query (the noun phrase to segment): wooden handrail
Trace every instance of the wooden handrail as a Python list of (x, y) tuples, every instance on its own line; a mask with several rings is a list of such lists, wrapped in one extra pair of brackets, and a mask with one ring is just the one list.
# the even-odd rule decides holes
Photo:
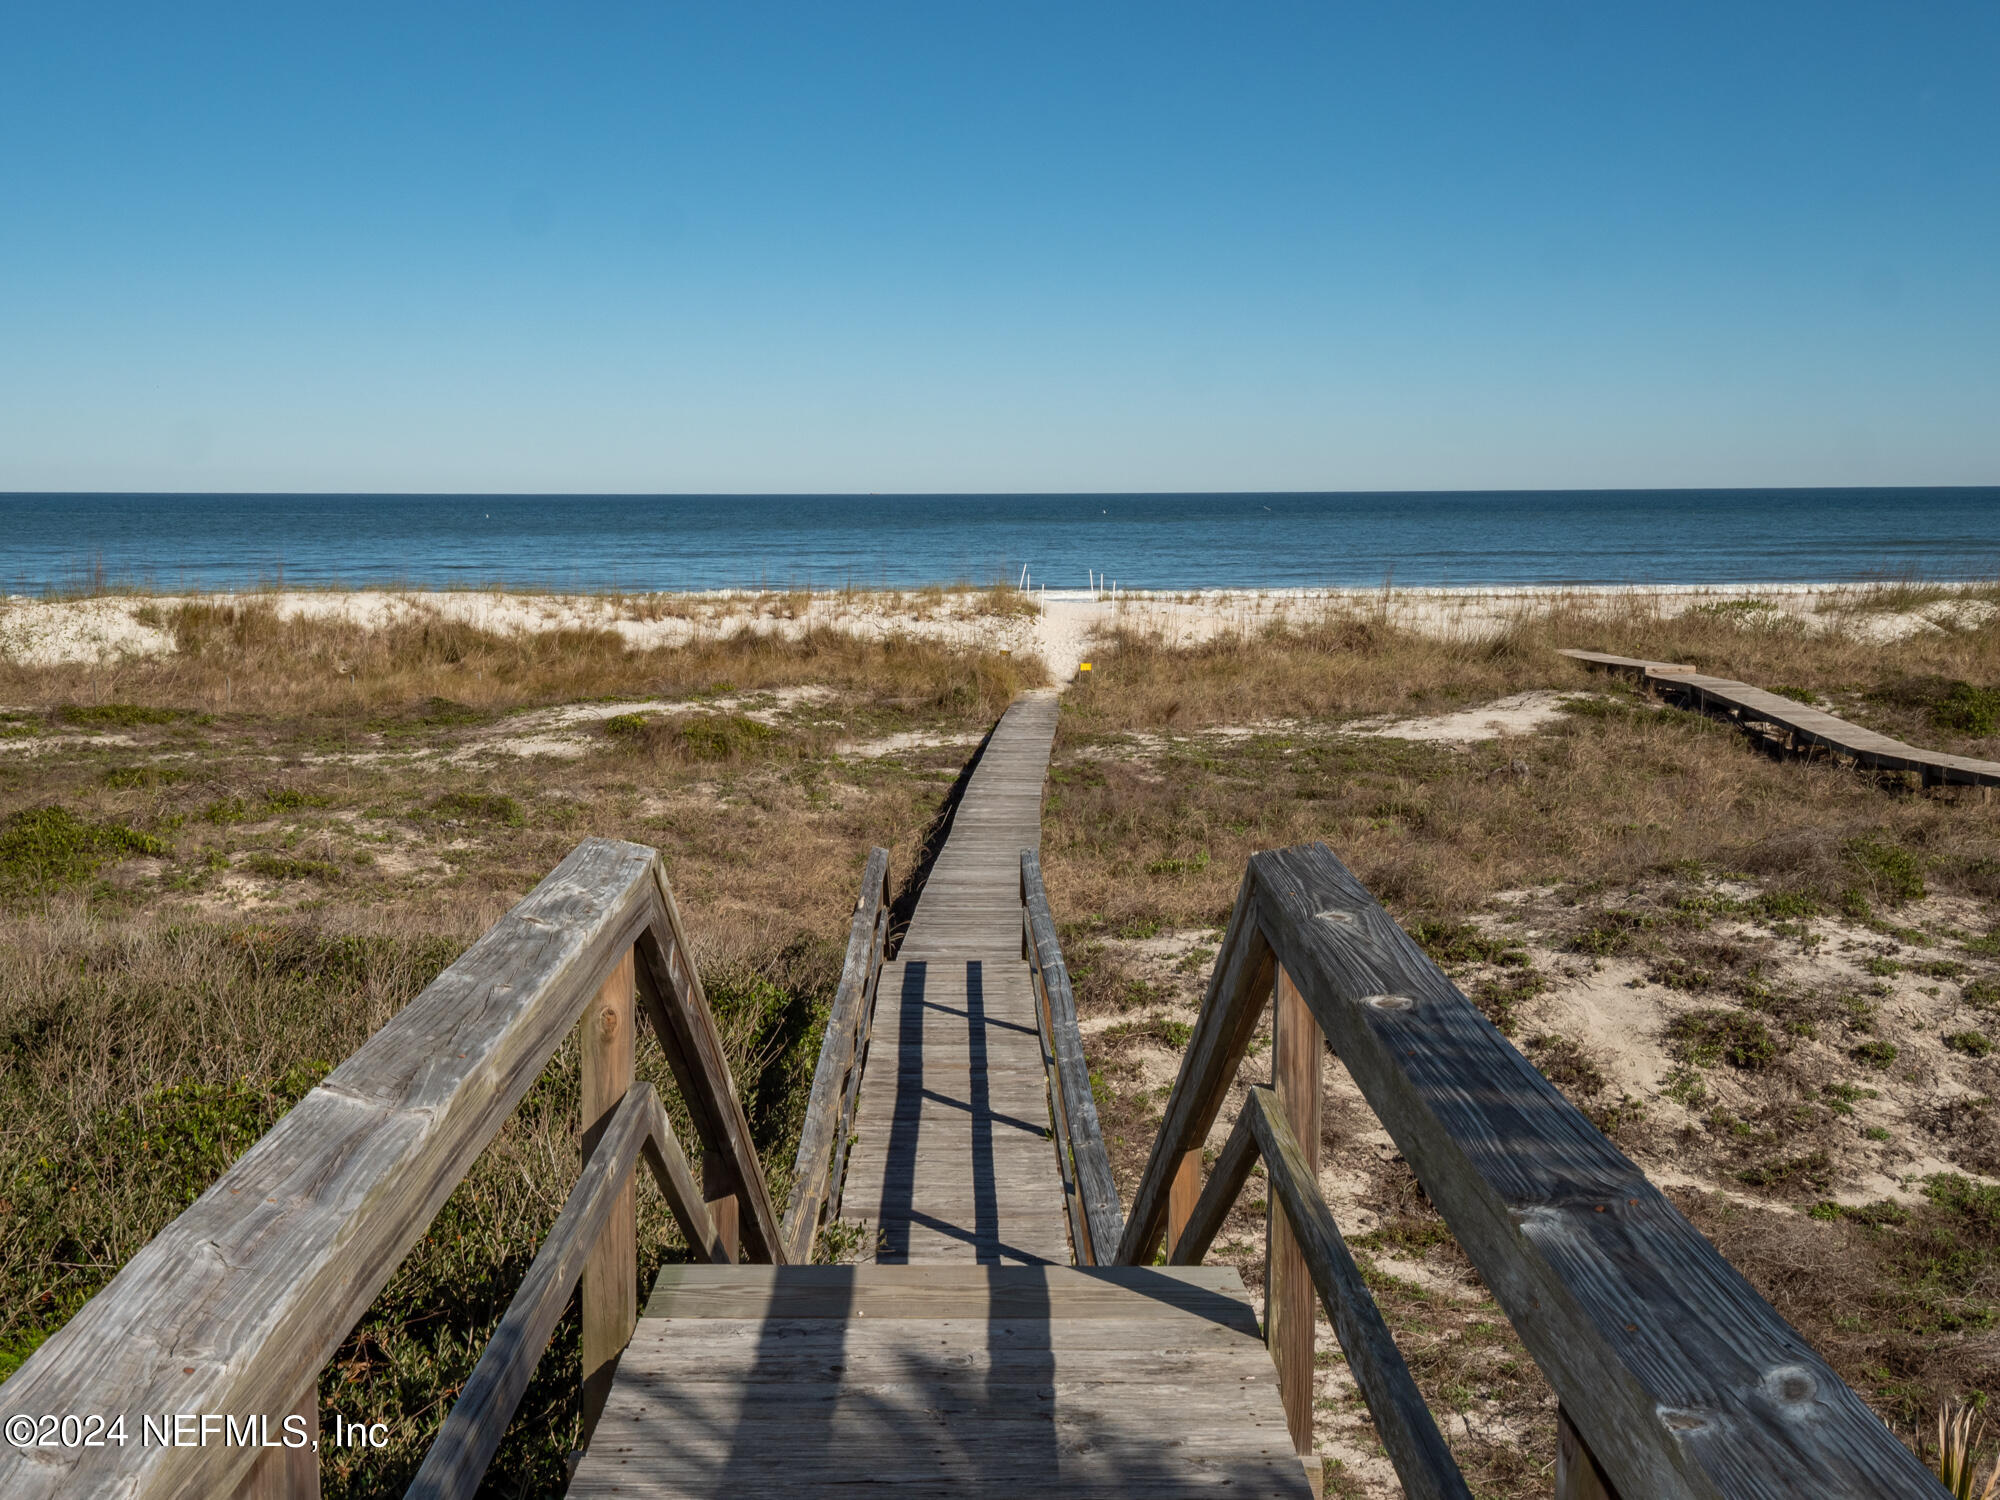
[[(170, 1223), (3, 1385), (0, 1418), (20, 1413), (196, 1413), (266, 1415), (275, 1431), (285, 1413), (315, 1409), (318, 1374), (537, 1077), (616, 965), (637, 948), (637, 981), (702, 1140), (741, 1185), (759, 1258), (782, 1257), (767, 1187), (657, 852), (636, 844), (590, 838), (260, 1139), (184, 1213)], [(136, 1437), (120, 1447), (0, 1449), (0, 1492), (8, 1496), (231, 1496), (260, 1455), (253, 1446), (142, 1444)], [(708, 1244), (696, 1220), (691, 1244)]]
[(1274, 1198), (1289, 1223), (1356, 1382), (1368, 1404), (1378, 1436), (1411, 1500), (1472, 1500), (1465, 1481), (1340, 1234), (1273, 1088), (1254, 1086), (1169, 1261), (1176, 1265), (1199, 1265), (1260, 1156), (1265, 1163)]
[(722, 1246), (681, 1147), (650, 1083), (637, 1083), (618, 1106), (550, 1232), (432, 1444), (405, 1496), (429, 1500), (454, 1500), (476, 1494), (583, 1270), (642, 1154), (690, 1244), (712, 1261), (724, 1258)]
[(680, 1094), (711, 1160), (720, 1168), (743, 1211), (742, 1227), (746, 1259), (760, 1263), (785, 1263), (778, 1218), (749, 1127), (663, 866), (656, 855), (649, 870), (658, 919), (639, 930), (636, 943), (639, 996), (668, 1059)]
[(1210, 980), (1153, 1148), (1127, 1219), (1115, 1263), (1131, 1265), (1148, 1264), (1166, 1236), (1170, 1192), (1185, 1159), (1202, 1148), (1222, 1108), (1274, 985), (1274, 957), (1252, 911), (1252, 883), (1246, 876), (1212, 969)]
[(1943, 1496), (1940, 1483), (1673, 1205), (1478, 1012), (1323, 844), (1253, 855), (1206, 999), (1128, 1220), (1119, 1260), (1145, 1264), (1165, 1231), (1172, 1181), (1206, 1137), (1281, 967), (1558, 1395), (1564, 1414), (1618, 1492), (1630, 1500), (1777, 1500), (1781, 1497)]
[(889, 852), (880, 846), (870, 851), (853, 916), (843, 970), (825, 1030), (795, 1163), (792, 1191), (780, 1232), (788, 1262), (808, 1264), (824, 1211), (837, 1208), (882, 963), (886, 955), (890, 911)]
[(1023, 947), (1037, 990), (1038, 1014), (1052, 1061), (1051, 1078), (1059, 1160), (1079, 1211), (1074, 1214), (1072, 1233), (1079, 1265), (1107, 1264), (1123, 1237), (1125, 1228), (1118, 1190), (1111, 1171), (1079, 1031), (1074, 997), (1043, 883), (1037, 853), (1021, 851), (1021, 883), (1023, 906)]

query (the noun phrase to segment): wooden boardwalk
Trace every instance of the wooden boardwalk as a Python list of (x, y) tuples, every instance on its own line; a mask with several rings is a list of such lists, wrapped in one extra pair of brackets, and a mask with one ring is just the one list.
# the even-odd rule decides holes
[(1021, 850), (1039, 847), (1041, 794), (1058, 708), (1053, 694), (1028, 694), (1004, 715), (973, 773), (899, 952), (882, 972), (840, 1216), (870, 1227), (872, 1261), (857, 1266), (676, 1266), (664, 1270), (619, 1366), (604, 1413), (568, 1493), (573, 1497), (837, 1496), (878, 1489), (912, 1500), (965, 1496), (1172, 1497), (1217, 1494), (1302, 1500), (1311, 1492), (1286, 1425), (1275, 1369), (1236, 1271), (1225, 1267), (1074, 1267), (1033, 986), (1022, 953)]
[[(574, 1186), (409, 1485), (410, 1500), (459, 1500), (521, 1484), (492, 1465), (573, 1296), (581, 1306), (582, 1454), (569, 1493), (581, 1497), (847, 1496), (1285, 1497), (1312, 1495), (1316, 1308), (1329, 1314), (1383, 1452), (1411, 1497), (1474, 1499), (1317, 1185), (1322, 1059), (1333, 1048), (1548, 1380), (1558, 1406), (1552, 1485), (1559, 1500), (1950, 1499), (1924, 1464), (1593, 1125), (1489, 1024), (1323, 843), (1252, 855), (1130, 1213), (1121, 1212), (1035, 845), (1055, 703), (1034, 694), (1008, 711), (976, 767), (901, 954), (887, 965), (889, 851), (870, 852), (782, 1216), (757, 1150), (658, 850), (590, 838), (267, 1133), (0, 1386), (0, 1495), (135, 1500), (319, 1496), (321, 1374), (459, 1182), (569, 1037), (581, 1055), (580, 1168)], [(1806, 749), (1822, 743), (1879, 768), (1984, 775), (1987, 764), (1914, 752), (1756, 689), (1660, 663), (1573, 652)], [(1234, 1270), (1199, 1265), (1260, 1161), (1266, 1198), (1264, 1337)], [(636, 1188), (643, 1167), (702, 1264), (666, 1267), (640, 1314)], [(1271, 1085), (1254, 1084), (1219, 1156), (1204, 1149), (1265, 1011), (1272, 1012)], [(673, 1075), (701, 1172), (635, 1060), (641, 1014)], [(807, 1265), (831, 1208), (878, 1231), (861, 1265)], [(173, 1437), (93, 1442), (87, 1414), (169, 1414)]]
[(953, 1260), (1068, 1264), (1071, 1260), (1065, 1199), (1052, 1143), (1047, 1078), (1028, 967), (1021, 955), (1020, 852), (1039, 846), (1041, 793), (1058, 709), (1052, 693), (1017, 701), (996, 728), (965, 791), (895, 960), (884, 967), (841, 1216), (870, 1226), (882, 1262)]
[(1304, 1500), (1310, 1493), (1278, 1400), (1275, 1369), (1233, 1268), (1094, 1268), (983, 1266), (965, 1262), (940, 1266), (676, 1267), (664, 1271), (619, 1370), (612, 1396), (569, 1493), (571, 1500), (892, 1494), (903, 1500), (962, 1500), (966, 1496), (1142, 1497), (1146, 1500), (1217, 1494)]
[(1951, 755), (1915, 747), (1861, 727), (1832, 714), (1742, 682), (1703, 674), (1690, 665), (1640, 659), (1568, 648), (1560, 653), (1587, 665), (1634, 675), (1658, 692), (1696, 710), (1736, 720), (1748, 730), (1768, 725), (1768, 734), (1785, 749), (1806, 754), (1816, 749), (1845, 759), (1862, 769), (1918, 774), (1924, 785), (2000, 786), (2000, 762)]

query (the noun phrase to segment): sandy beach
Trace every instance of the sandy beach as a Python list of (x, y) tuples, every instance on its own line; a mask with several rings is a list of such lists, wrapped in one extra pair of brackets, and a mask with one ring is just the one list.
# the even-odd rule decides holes
[(1365, 616), (1436, 639), (1480, 640), (1542, 614), (1638, 613), (1666, 621), (1689, 611), (1736, 614), (1744, 623), (1821, 633), (1844, 632), (1874, 644), (1983, 624), (2000, 608), (1979, 585), (1809, 584), (1580, 587), (1211, 590), (1170, 593), (1058, 590), (788, 591), (596, 595), (486, 591), (311, 590), (202, 595), (105, 595), (71, 600), (0, 597), (0, 657), (25, 667), (89, 664), (168, 655), (175, 649), (165, 614), (184, 603), (262, 603), (282, 617), (339, 621), (368, 628), (431, 618), (505, 635), (573, 630), (609, 630), (638, 650), (677, 646), (746, 630), (796, 638), (813, 629), (834, 629), (872, 640), (898, 635), (954, 646), (983, 645), (1039, 655), (1058, 682), (1073, 680), (1096, 639), (1113, 627), (1156, 634), (1169, 646), (1184, 647), (1324, 615)]

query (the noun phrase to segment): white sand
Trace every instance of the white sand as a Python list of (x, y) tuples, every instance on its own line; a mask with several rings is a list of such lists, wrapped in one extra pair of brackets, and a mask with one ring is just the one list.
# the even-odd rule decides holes
[[(1116, 623), (1158, 633), (1183, 645), (1333, 611), (1366, 615), (1444, 638), (1488, 638), (1528, 613), (1641, 601), (1666, 619), (1692, 608), (1729, 607), (1743, 627), (1852, 631), (1877, 642), (1982, 623), (1997, 612), (1990, 600), (1943, 598), (1898, 612), (1860, 608), (1871, 591), (1867, 584), (1572, 588), (1200, 591), (1174, 594), (1035, 592), (1033, 612), (1011, 615), (980, 613), (982, 595), (897, 593), (711, 594), (613, 596), (456, 592), (302, 591), (206, 598), (219, 603), (241, 597), (266, 602), (284, 617), (340, 619), (371, 627), (411, 618), (463, 622), (500, 633), (596, 628), (613, 630), (638, 647), (665, 646), (744, 629), (794, 636), (817, 625), (872, 638), (901, 635), (1038, 653), (1060, 681), (1072, 680), (1101, 630)], [(111, 596), (72, 601), (45, 601), (18, 596), (0, 599), (0, 657), (25, 665), (96, 663), (169, 654), (174, 648), (170, 633), (153, 623), (180, 598)]]

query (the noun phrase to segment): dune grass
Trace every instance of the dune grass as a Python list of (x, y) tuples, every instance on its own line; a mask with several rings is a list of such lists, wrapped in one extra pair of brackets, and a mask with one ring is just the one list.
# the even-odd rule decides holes
[[(1988, 622), (1886, 642), (1789, 623), (1766, 609), (1665, 613), (1636, 597), (1533, 604), (1496, 630), (1427, 636), (1363, 606), (1302, 612), (1269, 627), (1192, 645), (1130, 627), (1094, 648), (1094, 671), (1066, 692), (1045, 812), (1043, 864), (1077, 989), (1116, 1173), (1129, 1192), (1152, 1144), (1207, 965), (1252, 851), (1325, 840), (1541, 1069), (1644, 1166), (1698, 1179), (1673, 1191), (1684, 1210), (1915, 1448), (1941, 1402), (1999, 1388), (2000, 1228), (2000, 1069), (1947, 1018), (2000, 1000), (2000, 806), (1962, 789), (1924, 793), (1836, 766), (1771, 760), (1734, 729), (1669, 707), (1556, 654), (1565, 645), (1680, 661), (1753, 682), (1797, 683), (1916, 738), (2000, 758), (1991, 736), (1934, 728), (1927, 700), (1899, 709), (1886, 685), (1927, 680), (1956, 703), (2000, 684), (2000, 629)], [(1363, 1222), (1351, 1243), (1477, 1494), (1545, 1494), (1555, 1421), (1549, 1389), (1350, 1084), (1329, 1095), (1326, 1153), (1332, 1181)], [(1552, 993), (1588, 984), (1608, 965), (1662, 1001), (1659, 1033), (1632, 1039), (1667, 1051), (1674, 1070), (1658, 1095), (1628, 1094), (1595, 1044), (1532, 1020)], [(1537, 731), (1462, 745), (1353, 733), (1530, 692), (1571, 701)], [(1331, 1475), (1333, 1493), (1391, 1494), (1361, 1461), (1376, 1451), (1323, 1327), (1320, 1432), (1355, 1464)], [(1779, 977), (1830, 930), (1869, 956), (1855, 982), (1814, 986)], [(1261, 1285), (1262, 1187), (1254, 1178), (1217, 1244), (1255, 1289)], [(1894, 1162), (1914, 1162), (1896, 1205), (1844, 1208)], [(1859, 1128), (1892, 1094), (1907, 1124)]]
[[(1363, 600), (1297, 608), (1272, 627), (1195, 645), (1117, 627), (1066, 694), (1045, 807), (1044, 864), (1082, 1002), (1120, 1173), (1133, 1172), (1158, 1124), (1158, 1078), (1188, 1040), (1184, 1004), (1253, 850), (1324, 838), (1548, 1074), (1630, 1151), (1672, 1153), (1703, 1185), (1675, 1191), (1690, 1214), (1884, 1415), (1913, 1435), (1944, 1397), (2000, 1386), (1989, 1348), (2000, 1300), (1987, 1180), (2000, 1174), (2000, 1116), (1963, 1101), (2000, 1093), (2000, 1059), (1919, 1036), (1924, 989), (2000, 1008), (2000, 809), (1956, 791), (1914, 794), (1835, 767), (1769, 761), (1731, 729), (1666, 707), (1554, 654), (1565, 645), (1671, 659), (1814, 696), (1912, 741), (1996, 756), (1981, 708), (2000, 679), (2000, 629), (1971, 619), (1893, 643), (1801, 625), (1779, 609), (1665, 610), (1645, 595), (1531, 601), (1497, 630), (1424, 635)], [(273, 600), (149, 600), (177, 649), (156, 658), (66, 668), (0, 667), (0, 1373), (24, 1356), (229, 1160), (588, 833), (636, 839), (663, 849), (767, 1163), (781, 1190), (809, 1062), (866, 848), (889, 844), (900, 875), (969, 745), (851, 755), (856, 738), (975, 738), (1043, 667), (1031, 658), (821, 627), (806, 596), (768, 595), (677, 646), (635, 648), (615, 629), (490, 632), (413, 613), (374, 627), (283, 617)], [(576, 1061), (565, 1048), (328, 1368), (322, 1400), (391, 1426), (391, 1448), (327, 1465), (329, 1495), (398, 1494), (574, 1178)], [(1433, 1404), (1474, 1422), (1459, 1451), (1480, 1494), (1539, 1494), (1554, 1429), (1546, 1388), (1400, 1164), (1361, 1155), (1366, 1113), (1335, 1102), (1328, 1156), (1358, 1169), (1373, 1218), (1353, 1244)], [(1681, 1134), (1663, 1138), (1586, 1042), (1529, 1020), (1545, 996), (1607, 964), (1635, 966), (1656, 989), (1690, 999), (1672, 1048)], [(1940, 1090), (1944, 1069), (1965, 1084), (1919, 1142), (1948, 1165), (1877, 1211), (1841, 1192), (1870, 1092)], [(496, 1493), (555, 1494), (575, 1427), (574, 1318), (558, 1336), (496, 1468)], [(1422, 717), (1536, 691), (1572, 701), (1539, 731), (1467, 746), (1352, 735), (1357, 720)], [(1774, 984), (1740, 923), (1795, 946), (1832, 919), (1873, 943), (1865, 985), (1822, 994)], [(1008, 616), (1026, 602), (1002, 592), (905, 596), (901, 608)], [(1497, 895), (1530, 890), (1549, 932), (1534, 946), (1496, 922)], [(1255, 1287), (1261, 1218), (1245, 1200), (1224, 1236)], [(651, 1266), (680, 1252), (663, 1210), (642, 1190)], [(619, 605), (639, 621), (709, 606), (651, 595)], [(1942, 900), (1973, 914), (1952, 937), (1922, 911)], [(536, 756), (503, 749), (528, 738), (564, 742)], [(1158, 964), (1147, 944), (1186, 939)], [(1377, 1493), (1336, 1473), (1337, 1492)]]
[[(977, 736), (1040, 668), (1032, 659), (815, 629), (786, 641), (739, 629), (682, 649), (634, 650), (611, 631), (517, 636), (409, 622), (375, 631), (279, 617), (269, 603), (180, 605), (161, 617), (181, 644), (170, 657), (107, 667), (0, 668), (18, 737), (0, 763), (0, 1377), (14, 1368), (335, 1063), (350, 1053), (587, 834), (627, 838), (662, 848), (773, 1189), (781, 1197), (864, 858), (871, 843), (890, 845), (903, 874), (964, 749), (850, 758), (838, 749), (849, 733)], [(563, 1201), (577, 1169), (577, 1060), (566, 1044), (323, 1372), (324, 1409), (389, 1426), (390, 1447), (328, 1455), (322, 1473), (329, 1497), (399, 1495)], [(495, 1494), (557, 1494), (575, 1435), (578, 1349), (572, 1308), (495, 1464)], [(553, 752), (521, 756), (505, 747), (535, 726), (606, 699), (653, 699), (626, 733), (604, 719), (580, 718)], [(684, 1252), (656, 1193), (642, 1187), (643, 1275)], [(639, 1064), (678, 1117), (681, 1106), (656, 1046), (642, 1038)]]

